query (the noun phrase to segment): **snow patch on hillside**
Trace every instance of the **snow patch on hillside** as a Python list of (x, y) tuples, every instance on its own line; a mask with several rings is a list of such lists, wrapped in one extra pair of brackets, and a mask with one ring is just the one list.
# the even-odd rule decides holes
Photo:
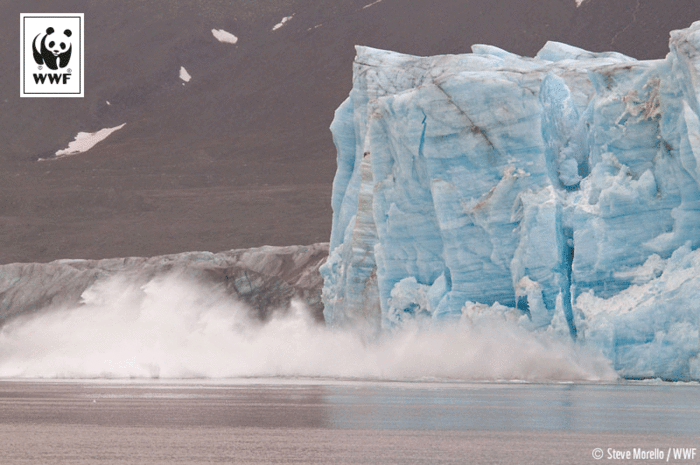
[(284, 17), (281, 21), (274, 26), (273, 25), (272, 31), (278, 30), (279, 29), (284, 26), (284, 24), (293, 18), (294, 14), (293, 14), (290, 16)]
[[(96, 145), (96, 144), (105, 139), (114, 132), (122, 128), (126, 123), (120, 125), (112, 128), (105, 128), (92, 133), (86, 132), (79, 132), (75, 137), (74, 141), (70, 142), (67, 148), (59, 150), (55, 153), (56, 158), (60, 158), (86, 152)], [(44, 159), (40, 159), (41, 162)]]
[(179, 73), (179, 76), (183, 81), (188, 82), (191, 80), (191, 76), (184, 67), (181, 66)]
[(222, 29), (217, 30), (212, 28), (212, 33), (215, 38), (221, 42), (226, 43), (236, 44), (238, 42), (238, 38), (234, 35)]

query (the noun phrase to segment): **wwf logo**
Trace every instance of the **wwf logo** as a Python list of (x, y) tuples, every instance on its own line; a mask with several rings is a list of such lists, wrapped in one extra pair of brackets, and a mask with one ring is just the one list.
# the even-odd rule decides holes
[(20, 13), (20, 20), (20, 78), (20, 97), (84, 97), (84, 38), (84, 13)]
[(72, 50), (72, 44), (70, 39), (73, 34), (70, 29), (66, 29), (61, 32), (56, 32), (53, 27), (48, 27), (44, 33), (37, 34), (33, 41), (32, 49), (35, 62), (39, 65), (46, 65), (49, 69), (54, 70), (66, 67), (70, 61)]

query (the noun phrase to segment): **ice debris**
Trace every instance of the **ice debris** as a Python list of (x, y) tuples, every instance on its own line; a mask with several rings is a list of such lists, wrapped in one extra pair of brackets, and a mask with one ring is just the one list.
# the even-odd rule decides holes
[(475, 45), (468, 55), (418, 57), (358, 46), (351, 95), (337, 110), (331, 128), (338, 154), (332, 199), (334, 214), (329, 259), (323, 267), (325, 318), (329, 325), (361, 327), (375, 333), (421, 317), (446, 322), (459, 320), (475, 303), (498, 308), (507, 307), (520, 311), (520, 324), (532, 331), (564, 335), (605, 354), (620, 374), (629, 378), (700, 379), (700, 22), (672, 33), (667, 58), (642, 62), (616, 52), (596, 53), (549, 41), (534, 58), (521, 57), (489, 45)]

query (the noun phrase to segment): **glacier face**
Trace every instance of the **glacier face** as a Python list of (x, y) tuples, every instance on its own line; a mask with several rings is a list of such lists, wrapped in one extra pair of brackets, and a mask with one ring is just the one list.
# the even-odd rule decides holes
[(488, 45), (475, 45), (469, 55), (418, 57), (358, 46), (351, 95), (337, 110), (331, 127), (338, 154), (338, 167), (333, 187), (333, 225), (328, 262), (322, 267), (324, 315), (328, 325), (361, 327), (372, 334), (422, 316), (441, 321), (462, 320), (474, 305), (512, 308), (524, 328), (573, 337), (577, 342), (603, 352), (622, 376), (631, 378), (700, 379), (700, 371), (700, 87), (700, 21), (687, 29), (671, 32), (670, 53), (663, 60), (641, 61), (613, 52), (595, 53), (551, 41), (533, 58), (521, 57)]
[(137, 288), (142, 288), (152, 281), (169, 277), (175, 277), (224, 289), (226, 294), (248, 305), (254, 317), (263, 321), (268, 320), (274, 311), (287, 308), (294, 298), (306, 304), (314, 319), (322, 320), (321, 288), (323, 283), (318, 269), (328, 256), (327, 242), (306, 246), (274, 247), (270, 246), (248, 249), (237, 249), (219, 253), (193, 252), (151, 257), (136, 257), (95, 260), (59, 260), (48, 263), (17, 263), (0, 265), (0, 335), (4, 325), (11, 320), (36, 313), (63, 308), (75, 308), (83, 306), (90, 289), (117, 277)]

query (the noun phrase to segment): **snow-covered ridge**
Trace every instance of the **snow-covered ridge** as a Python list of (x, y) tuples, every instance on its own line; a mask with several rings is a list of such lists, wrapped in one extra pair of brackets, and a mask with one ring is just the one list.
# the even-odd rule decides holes
[(288, 307), (292, 298), (301, 299), (311, 310), (316, 318), (321, 318), (320, 293), (322, 282), (318, 269), (327, 256), (327, 242), (308, 246), (272, 247), (233, 250), (219, 253), (193, 252), (147, 258), (137, 257), (96, 260), (60, 260), (44, 264), (38, 263), (20, 263), (0, 265), (0, 326), (10, 319), (33, 312), (59, 308), (73, 308), (80, 305), (88, 289), (111, 278), (119, 277), (138, 287), (160, 277), (171, 276), (221, 286), (230, 295), (248, 304), (261, 319), (266, 319), (272, 311)]
[(533, 58), (521, 57), (492, 46), (474, 45), (473, 53), (453, 56), (417, 57), (358, 46), (351, 96), (338, 108), (331, 127), (338, 152), (338, 168), (333, 188), (333, 226), (328, 263), (323, 266), (325, 318), (329, 325), (363, 327), (373, 333), (422, 316), (442, 321), (470, 318), (474, 311), (505, 314), (532, 331), (573, 338), (580, 344), (602, 351), (621, 375), (633, 378), (700, 379), (700, 250), (700, 25), (700, 21), (685, 30), (671, 32), (670, 54), (664, 60), (640, 61), (614, 52), (595, 53), (551, 41)]

